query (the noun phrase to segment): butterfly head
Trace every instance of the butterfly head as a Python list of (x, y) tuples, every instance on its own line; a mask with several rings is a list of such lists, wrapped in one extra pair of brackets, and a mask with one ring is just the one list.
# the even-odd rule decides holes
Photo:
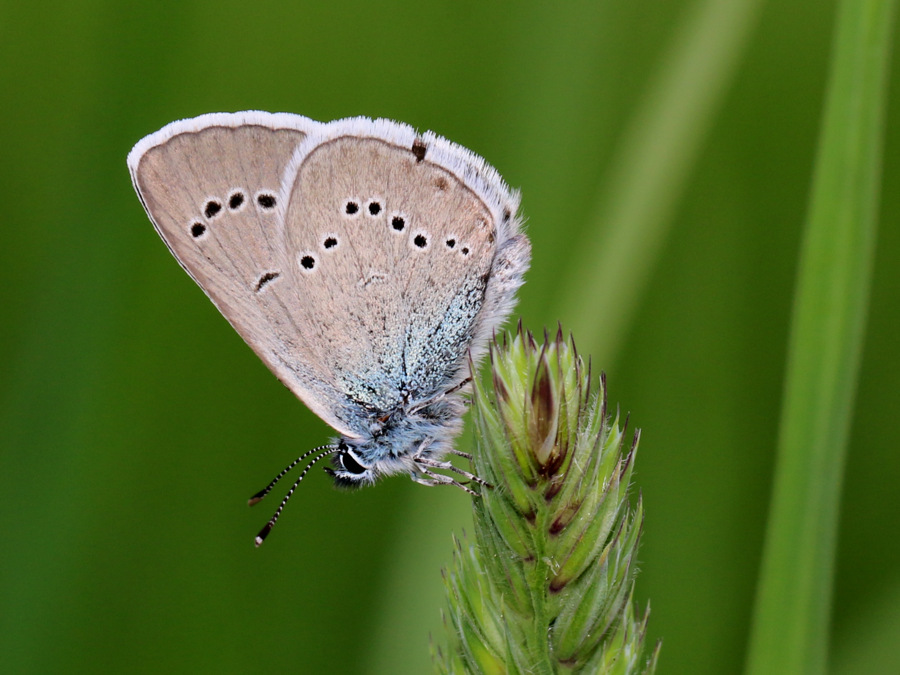
[(363, 452), (342, 441), (337, 452), (333, 455), (332, 467), (326, 467), (326, 471), (334, 479), (336, 487), (353, 489), (373, 484), (378, 476), (374, 463), (366, 461), (363, 457)]

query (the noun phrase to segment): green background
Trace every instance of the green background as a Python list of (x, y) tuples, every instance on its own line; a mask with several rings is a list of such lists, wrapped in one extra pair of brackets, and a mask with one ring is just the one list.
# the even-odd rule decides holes
[[(560, 314), (568, 306), (588, 315), (604, 288), (571, 289), (572, 259), (599, 236), (596, 205), (642, 97), (693, 2), (440, 3), (100, 2), (0, 3), (0, 351), (0, 672), (423, 673), (429, 669), (428, 633), (442, 641), (440, 567), (451, 555), (451, 535), (469, 522), (466, 495), (395, 479), (356, 494), (337, 493), (318, 470), (305, 482), (264, 547), (254, 550), (252, 538), (276, 504), (247, 509), (245, 500), (299, 453), (326, 440), (331, 432), (269, 373), (173, 260), (154, 232), (131, 188), (124, 157), (137, 140), (172, 120), (208, 112), (250, 109), (297, 112), (323, 121), (353, 115), (384, 116), (437, 132), (481, 154), (521, 191), (534, 260), (517, 311), (530, 328), (577, 326), (584, 317)], [(636, 479), (647, 509), (637, 597), (651, 600), (650, 639), (664, 638), (660, 673), (731, 673), (742, 669), (768, 505), (794, 282), (830, 57), (834, 4), (819, 0), (797, 0), (764, 5), (705, 131), (668, 221), (669, 233), (630, 312), (620, 347), (593, 364), (607, 371), (610, 395), (643, 431)], [(886, 126), (881, 216), (869, 321), (845, 479), (834, 604), (834, 672), (889, 672), (900, 660), (900, 451), (900, 382), (896, 327), (900, 325), (898, 87), (893, 85)]]

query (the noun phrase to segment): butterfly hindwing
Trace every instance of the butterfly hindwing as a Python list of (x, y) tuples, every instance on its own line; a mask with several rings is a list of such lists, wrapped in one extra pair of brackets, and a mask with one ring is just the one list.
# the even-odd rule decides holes
[[(468, 376), (467, 357), (472, 340), (485, 325), (486, 298), (496, 307), (496, 292), (487, 293), (496, 266), (514, 234), (502, 219), (517, 207), (516, 200), (493, 173), (488, 174), (475, 155), (432, 136), (420, 137), (408, 126), (381, 120), (353, 119), (331, 123), (299, 147), (286, 175), (284, 200), (287, 249), (298, 252), (291, 264), (300, 296), (307, 298), (297, 322), (306, 344), (320, 346), (318, 357), (337, 387), (352, 399), (376, 410), (394, 410), (407, 402), (428, 399)], [(479, 186), (476, 179), (484, 174), (495, 181)]]

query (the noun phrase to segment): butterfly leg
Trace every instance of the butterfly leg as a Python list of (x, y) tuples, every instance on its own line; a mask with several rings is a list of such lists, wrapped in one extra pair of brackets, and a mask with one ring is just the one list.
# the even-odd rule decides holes
[[(466, 378), (449, 389), (423, 401), (416, 403), (407, 410), (407, 414), (414, 414), (435, 403), (442, 400), (464, 388), (473, 381), (471, 376)], [(465, 405), (468, 405), (468, 401), (464, 401)]]
[(465, 378), (456, 385), (447, 390), (442, 396), (450, 395), (462, 389), (472, 382), (473, 378), (470, 376)]
[(476, 483), (482, 486), (489, 487), (493, 486), (474, 474), (458, 468), (449, 462), (436, 460), (432, 458), (423, 456), (417, 456), (413, 459), (419, 467), (424, 471), (428, 469), (439, 469), (453, 472), (464, 477), (468, 480)]
[(457, 487), (474, 496), (479, 496), (478, 493), (461, 483), (448, 476), (435, 473), (424, 467), (419, 466), (419, 471), (421, 471), (421, 475), (413, 473), (411, 476), (412, 480), (420, 484), (429, 486), (444, 485), (451, 485)]

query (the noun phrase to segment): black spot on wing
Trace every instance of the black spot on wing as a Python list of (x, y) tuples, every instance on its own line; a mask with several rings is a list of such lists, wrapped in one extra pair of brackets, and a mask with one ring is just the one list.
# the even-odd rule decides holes
[(421, 139), (417, 138), (412, 143), (411, 151), (416, 158), (416, 162), (422, 162), (424, 159), (427, 151), (427, 147)]
[(260, 292), (263, 288), (265, 286), (279, 277), (281, 273), (275, 272), (265, 272), (259, 279), (255, 288), (256, 292)]

